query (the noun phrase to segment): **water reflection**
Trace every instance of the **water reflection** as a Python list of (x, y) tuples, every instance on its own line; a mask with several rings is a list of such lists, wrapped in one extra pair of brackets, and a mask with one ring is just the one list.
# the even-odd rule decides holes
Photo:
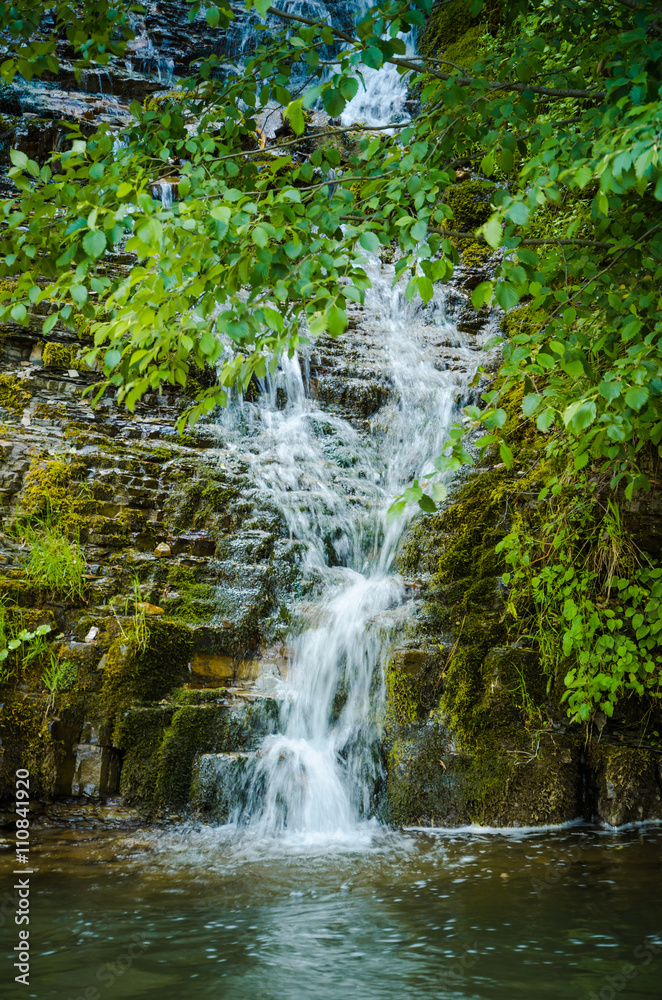
[[(237, 836), (228, 828), (184, 828), (126, 833), (52, 831), (42, 836), (36, 849), (31, 936), (33, 947), (32, 987), (8, 995), (98, 999), (110, 996), (170, 1000), (181, 997), (283, 1000), (344, 1000), (348, 992), (361, 1000), (392, 1000), (423, 995), (440, 1000), (511, 1000), (515, 998), (658, 998), (662, 971), (662, 943), (659, 898), (660, 826), (613, 832), (582, 825), (544, 832), (447, 831), (443, 833), (392, 832), (367, 824), (359, 841), (264, 841)], [(12, 943), (6, 934), (7, 962)]]

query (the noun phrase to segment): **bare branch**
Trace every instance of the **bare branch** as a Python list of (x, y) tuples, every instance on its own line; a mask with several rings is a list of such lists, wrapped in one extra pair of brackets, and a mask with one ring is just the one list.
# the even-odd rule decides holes
[[(578, 239), (548, 238), (542, 239), (522, 239), (519, 245), (534, 246), (556, 245), (561, 246), (582, 246), (606, 249), (612, 249), (615, 245), (609, 242)], [(429, 228), (427, 232), (443, 236), (447, 238), (453, 238), (475, 242), (487, 243), (484, 236), (475, 234), (470, 232), (464, 232), (433, 228)], [(516, 251), (516, 247), (511, 249)]]

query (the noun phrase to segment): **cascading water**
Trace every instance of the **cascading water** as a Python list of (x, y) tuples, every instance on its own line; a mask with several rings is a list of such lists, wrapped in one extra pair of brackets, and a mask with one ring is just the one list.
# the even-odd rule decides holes
[[(442, 288), (426, 308), (406, 303), (402, 286), (392, 287), (394, 269), (372, 258), (369, 267), (373, 287), (356, 315), (360, 330), (378, 346), (380, 368), (390, 381), (390, 401), (377, 412), (368, 433), (360, 432), (342, 418), (325, 412), (305, 391), (306, 382), (298, 359), (285, 360), (256, 405), (237, 404), (222, 416), (223, 429), (250, 464), (252, 476), (284, 516), (293, 537), (305, 544), (303, 573), (316, 580), (320, 597), (316, 610), (317, 622), (292, 640), (292, 661), (284, 687), (279, 732), (265, 738), (240, 794), (231, 820), (260, 834), (351, 835), (360, 821), (374, 812), (374, 797), (380, 774), (378, 747), (379, 721), (384, 705), (384, 670), (408, 587), (400, 576), (391, 574), (396, 548), (408, 518), (389, 521), (386, 513), (394, 495), (429, 468), (480, 359), (480, 349), (492, 330), (469, 342), (448, 317), (449, 296)], [(447, 348), (446, 359), (440, 363), (439, 343)]]
[[(404, 106), (407, 96), (407, 77), (399, 73), (396, 65), (389, 63), (379, 69), (363, 68), (361, 74), (363, 79), (355, 96), (347, 104), (341, 116), (342, 125), (347, 126), (357, 122), (370, 126), (382, 126), (405, 119)], [(415, 49), (409, 34), (402, 34), (397, 35), (405, 44), (406, 50), (403, 58), (409, 58), (415, 54)], [(360, 16), (372, 6), (370, 0), (360, 0), (356, 16)]]
[[(301, 572), (318, 594), (312, 625), (290, 639), (291, 660), (286, 681), (280, 684), (281, 705), (278, 732), (266, 737), (249, 768), (243, 754), (230, 822), (268, 837), (281, 833), (328, 836), (353, 834), (358, 824), (373, 814), (380, 776), (379, 723), (385, 705), (384, 676), (386, 662), (402, 621), (407, 585), (393, 570), (394, 555), (408, 516), (389, 520), (386, 514), (394, 496), (429, 469), (478, 364), (482, 343), (460, 334), (450, 318), (448, 292), (440, 287), (428, 307), (406, 303), (403, 284), (393, 286), (394, 268), (373, 257), (367, 263), (373, 285), (364, 305), (353, 312), (354, 327), (372, 344), (373, 364), (388, 387), (388, 399), (365, 429), (323, 409), (308, 392), (304, 358), (284, 359), (277, 374), (267, 381), (257, 404), (234, 403), (220, 418), (224, 443), (233, 445), (250, 467), (251, 477), (286, 521), (291, 537), (303, 545)], [(402, 118), (407, 84), (392, 66), (380, 71), (365, 71), (362, 88), (344, 112), (343, 120), (383, 126)], [(219, 783), (234, 784), (227, 777), (227, 759), (218, 759)], [(247, 47), (254, 30), (250, 19), (245, 25)], [(323, 17), (325, 9), (315, 0), (315, 16)], [(367, 5), (364, 0), (354, 8), (358, 15)]]

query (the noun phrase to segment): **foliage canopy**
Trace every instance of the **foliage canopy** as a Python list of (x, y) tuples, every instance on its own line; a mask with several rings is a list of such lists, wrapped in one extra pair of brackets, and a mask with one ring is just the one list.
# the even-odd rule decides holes
[[(523, 413), (547, 436), (549, 452), (570, 452), (576, 469), (599, 460), (634, 486), (647, 484), (637, 468), (641, 450), (661, 445), (662, 221), (658, 208), (662, 199), (662, 6), (636, 0), (504, 0), (500, 7), (474, 0), (469, 15), (489, 25), (473, 58), (461, 65), (445, 59), (443, 41), (427, 54), (412, 55), (403, 40), (418, 33), (431, 13), (432, 0), (383, 0), (360, 16), (353, 35), (270, 6), (267, 0), (247, 0), (246, 7), (285, 24), (231, 73), (216, 55), (201, 56), (175, 97), (131, 106), (132, 119), (119, 134), (105, 124), (89, 137), (72, 125), (69, 144), (42, 167), (14, 149), (10, 174), (18, 194), (0, 204), (0, 278), (17, 279), (1, 293), (2, 320), (26, 325), (35, 309), (44, 313), (44, 331), (89, 320), (105, 378), (129, 407), (164, 381), (185, 384), (192, 369), (221, 364), (220, 384), (202, 389), (188, 416), (192, 422), (225, 400), (225, 387), (259, 376), (309, 336), (343, 333), (349, 302), (361, 302), (366, 288), (365, 254), (396, 241), (400, 252), (395, 275), (408, 278), (407, 295), (429, 301), (436, 281), (448, 280), (458, 259), (458, 235), (445, 194), (460, 168), (475, 168), (495, 182), (491, 215), (477, 236), (502, 254), (494, 277), (473, 291), (477, 308), (494, 301), (507, 311), (526, 301), (542, 320), (510, 338), (503, 353), (508, 380), (524, 380)], [(6, 81), (58, 71), (58, 40), (66, 36), (75, 72), (119, 58), (132, 34), (130, 15), (107, 4), (30, 3), (0, 6), (6, 49), (0, 72)], [(365, 136), (341, 162), (337, 128), (312, 145), (305, 109), (320, 106), (336, 120), (359, 90), (365, 72), (379, 72), (393, 64), (420, 97), (418, 113), (390, 129), (352, 128)], [(495, 391), (484, 396), (486, 406), (466, 409), (469, 423), (486, 428), (478, 446), (498, 445), (507, 465), (512, 453), (501, 432), (507, 418)], [(283, 106), (292, 133), (273, 156), (254, 141), (262, 113), (275, 104)], [(229, 2), (215, 6), (192, 4), (191, 19), (204, 14), (210, 27), (222, 33), (235, 16)], [(155, 181), (168, 176), (177, 180), (178, 200), (167, 209), (151, 196)], [(439, 470), (467, 458), (458, 428)], [(123, 247), (138, 260), (128, 273), (113, 267), (113, 253)]]

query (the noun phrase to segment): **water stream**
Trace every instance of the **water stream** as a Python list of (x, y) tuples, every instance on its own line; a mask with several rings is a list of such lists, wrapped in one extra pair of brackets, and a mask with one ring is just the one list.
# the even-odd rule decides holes
[[(457, 294), (440, 286), (428, 307), (406, 303), (401, 285), (393, 287), (393, 267), (373, 257), (368, 263), (373, 285), (345, 343), (359, 372), (378, 373), (386, 402), (369, 417), (352, 417), (342, 408), (318, 403), (310, 367), (324, 344), (307, 357), (286, 359), (254, 404), (237, 401), (219, 418), (218, 433), (247, 465), (250, 478), (278, 511), (301, 550), (301, 577), (310, 584), (309, 625), (290, 636), (291, 659), (286, 678), (264, 678), (281, 701), (279, 724), (245, 770), (228, 824), (113, 830), (107, 816), (90, 830), (85, 821), (43, 829), (35, 819), (32, 836), (32, 977), (29, 989), (8, 981), (7, 995), (76, 1000), (178, 1000), (183, 996), (206, 1000), (339, 1000), (349, 994), (357, 1000), (559, 1000), (653, 1000), (659, 996), (662, 937), (659, 902), (660, 828), (652, 825), (615, 832), (580, 824), (552, 831), (390, 831), (377, 822), (380, 720), (384, 702), (383, 668), (408, 612), (408, 586), (395, 570), (395, 556), (408, 516), (389, 521), (387, 511), (395, 494), (429, 467), (484, 355), (482, 348), (494, 329), (473, 336), (459, 332), (455, 320)], [(345, 112), (345, 118), (381, 125), (398, 119), (406, 94), (401, 78), (367, 72), (363, 89)], [(15, 934), (10, 934), (2, 950), (5, 970), (11, 969)], [(5, 885), (11, 885), (12, 855), (0, 852)], [(162, 186), (159, 194), (165, 206), (173, 190)]]
[[(220, 417), (224, 440), (232, 442), (249, 465), (251, 475), (284, 517), (293, 538), (304, 543), (303, 572), (315, 578), (319, 594), (316, 625), (292, 639), (292, 661), (282, 693), (279, 733), (266, 737), (232, 819), (260, 834), (295, 833), (348, 835), (371, 814), (380, 771), (377, 745), (382, 708), (384, 663), (394, 643), (394, 619), (388, 614), (402, 603), (407, 593), (403, 579), (393, 572), (394, 555), (408, 516), (389, 521), (387, 512), (395, 494), (431, 466), (467, 386), (484, 354), (480, 350), (492, 331), (471, 337), (459, 333), (450, 316), (446, 291), (440, 288), (428, 308), (406, 303), (401, 286), (393, 287), (393, 268), (374, 259), (368, 264), (373, 286), (362, 309), (355, 310), (359, 334), (374, 342), (380, 370), (389, 387), (389, 399), (366, 428), (358, 429), (342, 417), (324, 411), (306, 389), (305, 367), (298, 358), (284, 361), (277, 376), (267, 384), (258, 405), (237, 404)], [(449, 346), (441, 364), (440, 341)]]
[[(278, 733), (265, 738), (232, 815), (233, 822), (261, 835), (349, 835), (373, 813), (380, 772), (378, 746), (385, 662), (394, 640), (387, 612), (404, 602), (406, 585), (393, 571), (394, 555), (408, 516), (389, 521), (387, 513), (395, 495), (431, 467), (469, 382), (482, 359), (481, 348), (488, 337), (459, 335), (448, 309), (446, 292), (440, 288), (428, 308), (405, 302), (403, 283), (393, 287), (394, 269), (373, 256), (367, 264), (373, 285), (364, 305), (352, 315), (359, 336), (370, 339), (381, 379), (388, 384), (389, 399), (367, 427), (358, 430), (343, 417), (326, 412), (311, 398), (301, 358), (283, 361), (278, 375), (266, 384), (258, 406), (237, 404), (220, 418), (223, 434), (249, 462), (251, 477), (269, 495), (271, 503), (284, 517), (293, 538), (305, 544), (304, 573), (315, 573), (319, 594), (317, 624), (292, 639), (292, 660), (284, 690)], [(391, 66), (383, 72), (365, 71), (362, 86), (345, 110), (343, 120), (386, 125), (402, 110), (407, 85)], [(446, 355), (439, 348), (440, 341), (452, 349)]]

